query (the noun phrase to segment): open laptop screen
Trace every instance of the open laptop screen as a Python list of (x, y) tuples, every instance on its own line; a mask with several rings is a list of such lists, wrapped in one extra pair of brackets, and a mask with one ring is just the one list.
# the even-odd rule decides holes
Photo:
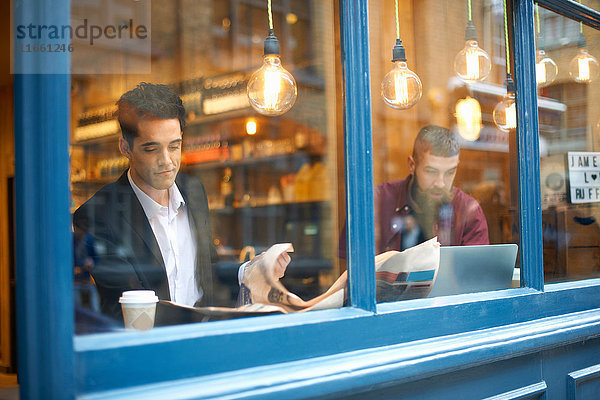
[(431, 297), (488, 291), (510, 288), (512, 280), (518, 248), (517, 244), (499, 244), (495, 245), (457, 246), (441, 246), (439, 271), (432, 289), (427, 297)]

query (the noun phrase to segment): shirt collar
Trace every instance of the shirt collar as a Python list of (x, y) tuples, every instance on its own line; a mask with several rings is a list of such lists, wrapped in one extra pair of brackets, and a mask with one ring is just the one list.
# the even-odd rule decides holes
[(152, 219), (156, 214), (161, 213), (168, 212), (169, 218), (170, 219), (176, 214), (181, 207), (185, 205), (185, 201), (175, 182), (173, 184), (169, 189), (169, 208), (165, 207), (156, 202), (145, 193), (136, 185), (131, 176), (130, 170), (128, 170), (127, 175), (130, 184), (139, 201), (148, 219)]

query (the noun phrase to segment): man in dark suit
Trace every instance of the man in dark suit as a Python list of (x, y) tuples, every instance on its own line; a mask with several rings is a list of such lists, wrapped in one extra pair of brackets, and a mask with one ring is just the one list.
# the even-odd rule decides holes
[[(97, 261), (91, 271), (100, 296), (102, 314), (120, 319), (121, 311), (118, 299), (123, 291), (140, 289), (154, 290), (160, 299), (170, 300), (183, 305), (214, 305), (212, 264), (219, 258), (213, 243), (205, 188), (199, 180), (179, 173), (181, 162), (182, 132), (185, 125), (185, 110), (179, 96), (168, 86), (142, 83), (134, 89), (124, 94), (118, 102), (118, 117), (122, 132), (119, 144), (120, 152), (129, 159), (129, 169), (115, 182), (104, 186), (74, 213), (74, 222), (86, 217), (90, 220), (90, 233), (94, 236), (97, 252)], [(265, 267), (271, 273), (281, 276), (291, 258), (284, 253), (271, 265)]]

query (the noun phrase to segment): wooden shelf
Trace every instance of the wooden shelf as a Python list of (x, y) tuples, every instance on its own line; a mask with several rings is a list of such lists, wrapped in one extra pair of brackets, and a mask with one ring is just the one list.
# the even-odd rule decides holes
[(210, 161), (194, 164), (185, 164), (182, 168), (189, 169), (210, 169), (240, 166), (249, 166), (274, 162), (277, 161), (290, 159), (308, 157), (306, 158), (315, 157), (322, 157), (324, 153), (316, 153), (300, 151), (292, 153), (275, 154), (270, 156), (252, 157), (236, 160), (231, 159)]
[(116, 141), (122, 136), (119, 132), (116, 132), (111, 134), (93, 138), (75, 141), (70, 144), (73, 146), (86, 146), (98, 144), (104, 144)]
[(71, 183), (75, 186), (86, 187), (93, 187), (102, 186), (113, 182), (117, 180), (120, 176), (120, 173), (119, 175), (108, 177), (110, 178), (100, 179), (96, 179), (74, 182)]
[(232, 214), (238, 210), (255, 209), (278, 208), (292, 206), (296, 206), (300, 207), (304, 206), (321, 205), (329, 205), (329, 200), (315, 200), (313, 201), (304, 201), (284, 202), (264, 204), (237, 206), (222, 207), (210, 208), (211, 212), (227, 214)]

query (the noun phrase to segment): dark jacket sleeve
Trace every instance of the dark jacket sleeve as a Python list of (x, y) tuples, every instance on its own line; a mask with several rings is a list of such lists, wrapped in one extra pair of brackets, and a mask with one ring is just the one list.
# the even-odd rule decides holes
[(91, 201), (82, 206), (75, 212), (73, 217), (74, 223), (82, 219), (88, 219), (92, 215), (96, 217), (91, 224), (91, 229), (96, 255), (93, 266), (90, 271), (100, 296), (100, 307), (102, 313), (116, 319), (122, 318), (118, 298), (124, 290), (143, 289), (142, 284), (138, 278), (131, 260), (127, 255), (128, 251), (118, 242), (110, 222), (105, 217), (103, 207), (98, 207), (95, 201)]
[(102, 313), (113, 318), (121, 319), (121, 309), (118, 300), (123, 291), (141, 289), (154, 290), (160, 299), (170, 300), (168, 285), (160, 251), (149, 224), (128, 183), (125, 184), (113, 183), (104, 187), (74, 213), (73, 220), (74, 224), (88, 226), (88, 232), (93, 238), (96, 255), (95, 263), (90, 272), (99, 293)]

